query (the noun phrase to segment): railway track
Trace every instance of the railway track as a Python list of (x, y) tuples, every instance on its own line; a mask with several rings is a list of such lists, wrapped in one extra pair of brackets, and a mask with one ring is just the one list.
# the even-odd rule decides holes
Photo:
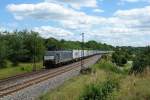
[[(18, 91), (27, 87), (31, 86), (35, 84), (37, 84), (46, 80), (54, 77), (61, 74), (69, 71), (72, 70), (77, 69), (75, 68), (80, 67), (81, 63), (79, 62), (75, 62), (77, 63), (73, 63), (73, 64), (62, 67), (48, 71), (44, 71), (46, 72), (39, 75), (36, 74), (40, 74), (37, 72), (38, 73), (34, 73), (34, 75), (38, 75), (36, 76), (38, 77), (35, 77), (29, 80), (21, 82), (17, 84), (16, 84), (6, 87), (0, 89), (0, 97), (3, 97), (10, 94)], [(89, 60), (91, 60), (95, 57), (90, 57), (92, 58), (86, 59), (84, 61), (85, 63), (89, 63)], [(9, 80), (8, 79), (4, 81), (0, 81), (4, 83), (5, 83)], [(17, 77), (12, 77), (14, 78), (10, 79), (11, 80), (17, 78)], [(31, 72), (30, 76), (31, 76), (33, 75)], [(19, 78), (23, 75), (19, 75), (21, 76), (18, 76)]]
[(5, 82), (8, 81), (18, 78), (28, 76), (26, 75), (31, 75), (41, 72), (41, 70), (35, 72), (31, 72), (20, 74), (13, 76), (3, 79), (0, 80), (0, 85)]
[[(53, 69), (47, 70), (49, 69), (45, 70), (42, 70), (34, 72), (26, 73), (14, 76), (6, 78), (7, 79), (0, 80), (0, 90), (9, 86), (15, 85), (22, 82), (27, 81), (34, 78), (35, 77), (42, 75), (46, 73), (54, 71), (58, 69), (59, 68), (55, 68)], [(66, 66), (68, 66), (67, 64)]]
[(27, 73), (25, 73), (17, 75), (10, 77), (9, 77), (5, 79), (0, 80), (0, 89), (4, 88), (6, 84), (10, 84), (13, 85), (23, 80), (27, 79), (28, 76), (28, 79), (33, 78), (34, 75), (39, 75), (47, 72), (50, 70), (41, 70), (39, 71)]

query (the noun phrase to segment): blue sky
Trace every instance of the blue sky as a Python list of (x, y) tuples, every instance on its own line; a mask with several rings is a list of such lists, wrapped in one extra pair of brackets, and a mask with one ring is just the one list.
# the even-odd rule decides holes
[(95, 40), (99, 42), (107, 43), (112, 45), (131, 46), (145, 46), (150, 44), (150, 0), (0, 0), (0, 15), (1, 13), (0, 22), (0, 31), (6, 30), (11, 31), (16, 29), (20, 30), (25, 29), (37, 31), (42, 37), (46, 38), (50, 37), (54, 37), (58, 39), (62, 39), (63, 38), (69, 40), (81, 40), (80, 33), (85, 32), (86, 41), (91, 40)]

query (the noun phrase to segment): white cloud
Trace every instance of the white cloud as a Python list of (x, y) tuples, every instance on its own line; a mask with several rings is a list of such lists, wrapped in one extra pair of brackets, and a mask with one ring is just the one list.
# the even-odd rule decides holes
[(120, 5), (124, 5), (126, 3), (150, 3), (150, 0), (118, 0), (120, 1), (116, 4)]
[(122, 17), (130, 18), (134, 18), (132, 17), (136, 18), (135, 17), (137, 18), (147, 16), (147, 15), (150, 16), (149, 11), (150, 13), (150, 6), (147, 6), (143, 8), (139, 8), (128, 10), (120, 10), (116, 11), (116, 13), (114, 15), (124, 18)]
[(100, 9), (94, 9), (93, 12), (100, 13), (104, 12), (104, 10)]
[(150, 6), (147, 6), (147, 7), (135, 9), (129, 10), (118, 10), (115, 14), (115, 16), (125, 21), (128, 21), (129, 22), (127, 26), (130, 28), (137, 28), (139, 30), (144, 29), (148, 30), (146, 29), (150, 27)]
[(6, 29), (4, 27), (0, 27), (0, 32), (4, 32)]
[[(67, 6), (63, 3), (59, 3), (57, 4), (54, 2), (50, 2), (52, 0), (48, 0), (50, 1), (36, 4), (11, 4), (7, 6), (8, 10), (13, 13), (16, 19), (22, 20), (26, 18), (31, 18), (39, 20), (39, 19), (42, 20), (53, 21), (57, 22), (57, 25), (59, 28), (47, 26), (36, 27), (35, 26), (34, 31), (39, 31), (42, 36), (47, 37), (52, 36), (58, 38), (64, 37), (68, 39), (76, 38), (75, 34), (76, 32), (80, 33), (83, 32), (87, 33), (88, 40), (89, 39), (93, 39), (99, 41), (101, 41), (115, 45), (117, 44), (120, 45), (135, 45), (133, 46), (141, 45), (139, 46), (148, 44), (150, 39), (149, 38), (145, 40), (145, 37), (150, 36), (150, 6), (144, 7), (145, 8), (140, 8), (128, 10), (119, 10), (114, 13), (115, 14), (110, 17), (106, 17), (108, 18), (97, 16), (92, 16), (78, 10), (73, 9)], [(72, 1), (62, 0), (62, 2), (66, 2), (70, 5), (73, 6), (70, 4), (85, 4), (80, 2), (87, 2), (82, 0)], [(80, 5), (77, 7), (88, 7), (86, 3), (86, 6)], [(101, 11), (100, 10), (95, 8), (96, 13), (97, 12)], [(68, 30), (72, 30), (71, 32)]]
[(92, 7), (93, 8), (97, 7), (97, 0), (44, 0), (47, 2), (51, 2), (63, 4), (68, 5), (76, 9), (80, 9), (82, 7)]
[(150, 12), (150, 6), (146, 6), (148, 7), (134, 9), (128, 10), (119, 10), (115, 12), (113, 17), (105, 18), (106, 20), (102, 23), (104, 24), (99, 24), (99, 28), (90, 30), (87, 31), (87, 34), (89, 34), (90, 39), (94, 39), (108, 43), (115, 45), (122, 45), (129, 46), (127, 45), (137, 46), (141, 46), (150, 45), (150, 13), (147, 12)]
[(73, 33), (69, 31), (62, 28), (58, 28), (49, 26), (43, 26), (39, 27), (35, 27), (34, 26), (33, 31), (39, 32), (41, 36), (46, 38), (53, 37), (60, 39), (64, 38), (67, 39), (72, 36), (73, 36)]
[(121, 5), (127, 2), (129, 3), (133, 3), (142, 2), (150, 3), (150, 0), (119, 0), (121, 1), (117, 4)]
[(52, 20), (56, 21), (60, 23), (65, 27), (69, 27), (74, 29), (75, 28), (85, 28), (91, 26), (91, 25), (99, 23), (105, 19), (101, 17), (91, 16), (90, 16), (83, 12), (73, 10), (73, 9), (65, 7), (59, 4), (51, 3), (43, 2), (45, 3), (31, 4), (21, 4), (15, 5), (17, 4), (11, 4), (7, 6), (7, 9), (14, 14), (15, 18), (19, 20), (26, 18), (33, 18), (37, 19)]
[(123, 2), (138, 2), (142, 0), (140, 0), (120, 0)]
[(61, 19), (65, 20), (66, 18), (66, 16), (70, 16), (71, 17), (75, 15), (82, 15), (82, 13), (77, 13), (74, 11), (66, 8), (60, 5), (52, 3), (48, 3), (44, 2), (45, 3), (31, 4), (9, 4), (7, 7), (8, 10), (14, 14), (15, 18), (19, 19), (17, 18), (22, 19), (28, 17), (39, 19), (48, 19), (53, 18), (51, 19), (55, 20), (53, 19), (60, 20), (58, 19), (63, 20)]

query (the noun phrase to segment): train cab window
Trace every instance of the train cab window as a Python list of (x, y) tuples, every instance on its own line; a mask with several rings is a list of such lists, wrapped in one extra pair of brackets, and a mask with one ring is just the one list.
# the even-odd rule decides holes
[(57, 53), (56, 55), (56, 59), (58, 59), (59, 61), (60, 57), (60, 54)]

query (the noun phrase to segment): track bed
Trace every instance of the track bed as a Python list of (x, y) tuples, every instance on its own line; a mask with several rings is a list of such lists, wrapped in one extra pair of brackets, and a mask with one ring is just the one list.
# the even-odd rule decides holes
[[(17, 77), (8, 78), (8, 79), (0, 81), (0, 97), (3, 97), (18, 91), (28, 87), (39, 83), (49, 79), (55, 77), (71, 70), (74, 70), (80, 67), (81, 67), (81, 61), (80, 61), (67, 65), (57, 68), (49, 70), (43, 70), (38, 72), (34, 72), (29, 74), (21, 75)], [(84, 60), (84, 66), (88, 66), (94, 63), (94, 62), (100, 58), (100, 55), (98, 55), (85, 59)]]

